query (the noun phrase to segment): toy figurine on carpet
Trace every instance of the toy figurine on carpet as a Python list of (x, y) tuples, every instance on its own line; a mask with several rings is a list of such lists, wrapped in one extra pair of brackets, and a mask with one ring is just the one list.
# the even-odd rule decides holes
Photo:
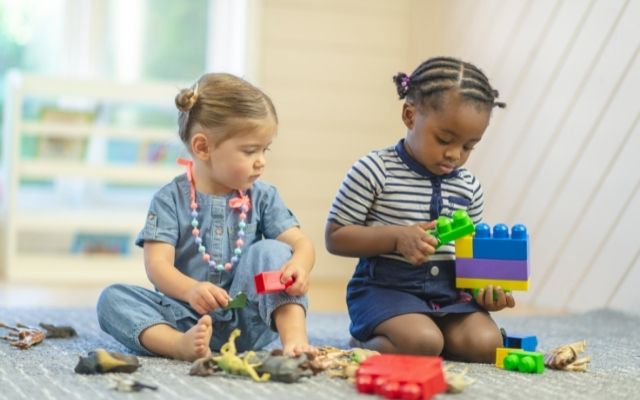
[(0, 327), (9, 330), (9, 333), (5, 336), (1, 336), (0, 338), (8, 341), (11, 346), (18, 348), (22, 350), (27, 349), (40, 343), (45, 339), (45, 334), (43, 331), (17, 323), (15, 327), (7, 325), (1, 322), (0, 323)]
[(138, 358), (134, 356), (115, 352), (108, 352), (103, 349), (96, 349), (95, 351), (89, 352), (87, 357), (80, 357), (79, 361), (75, 368), (75, 372), (81, 374), (96, 374), (118, 372), (130, 373), (136, 371), (140, 366)]
[(561, 346), (560, 346), (544, 354), (544, 365), (552, 369), (571, 371), (586, 372), (588, 366), (591, 360), (591, 356), (586, 356), (578, 359), (578, 355), (586, 349), (586, 340), (581, 341)]

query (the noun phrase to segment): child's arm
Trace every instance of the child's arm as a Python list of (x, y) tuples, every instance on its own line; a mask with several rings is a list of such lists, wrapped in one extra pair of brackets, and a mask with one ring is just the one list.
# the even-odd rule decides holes
[(402, 254), (410, 262), (416, 265), (426, 262), (429, 256), (434, 253), (437, 245), (437, 240), (425, 231), (434, 227), (434, 222), (416, 224), (411, 226), (399, 226), (389, 225), (385, 226), (341, 225), (329, 220), (325, 232), (325, 240), (327, 249), (330, 253), (343, 256), (358, 257), (368, 257), (395, 252)]
[(277, 237), (277, 240), (281, 241), (291, 246), (293, 250), (293, 254), (290, 260), (280, 268), (283, 272), (281, 281), (284, 285), (292, 276), (295, 282), (285, 291), (290, 295), (296, 296), (305, 294), (308, 290), (310, 273), (315, 263), (315, 250), (312, 243), (299, 227), (293, 227), (286, 230)]
[(194, 310), (202, 315), (219, 307), (224, 307), (228, 304), (229, 296), (225, 290), (209, 282), (200, 282), (182, 273), (174, 266), (175, 254), (175, 247), (167, 243), (156, 241), (144, 241), (144, 258), (147, 275), (156, 288), (166, 295), (189, 303)]

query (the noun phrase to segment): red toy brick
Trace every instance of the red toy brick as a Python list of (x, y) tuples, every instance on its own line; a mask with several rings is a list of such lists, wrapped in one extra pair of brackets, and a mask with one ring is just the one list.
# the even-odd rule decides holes
[(447, 387), (442, 370), (442, 359), (438, 357), (394, 355), (386, 354), (371, 357), (362, 362), (356, 373), (356, 389), (362, 393), (373, 393), (381, 395), (389, 399), (405, 399), (409, 400), (418, 399), (426, 400), (442, 392), (446, 391)]
[(282, 271), (277, 270), (273, 271), (263, 272), (254, 276), (255, 287), (258, 294), (270, 294), (279, 292), (283, 291), (287, 288), (292, 285), (294, 281), (291, 277), (286, 284), (282, 284), (281, 281)]

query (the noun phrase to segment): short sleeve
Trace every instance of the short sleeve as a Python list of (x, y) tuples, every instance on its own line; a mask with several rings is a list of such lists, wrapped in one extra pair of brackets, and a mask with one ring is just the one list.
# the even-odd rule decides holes
[(471, 184), (472, 193), (472, 200), (470, 206), (469, 204), (468, 213), (470, 217), (475, 224), (482, 222), (482, 216), (484, 208), (484, 202), (483, 191), (482, 186), (477, 178), (474, 178)]
[(293, 213), (287, 208), (283, 200), (275, 187), (268, 185), (265, 189), (257, 206), (260, 212), (260, 229), (263, 233), (264, 237), (268, 239), (276, 239), (280, 234), (289, 229), (300, 225)]
[(148, 210), (145, 223), (143, 228), (138, 235), (135, 242), (138, 247), (143, 247), (145, 241), (159, 241), (168, 243), (172, 245), (176, 246), (178, 242), (179, 232), (179, 222), (177, 217), (175, 201), (164, 193), (160, 192), (153, 197)]
[(375, 153), (371, 153), (356, 162), (347, 174), (340, 187), (329, 212), (328, 220), (344, 226), (349, 225), (364, 225), (370, 210), (376, 198), (382, 191), (386, 177), (386, 172), (384, 164), (380, 157)]

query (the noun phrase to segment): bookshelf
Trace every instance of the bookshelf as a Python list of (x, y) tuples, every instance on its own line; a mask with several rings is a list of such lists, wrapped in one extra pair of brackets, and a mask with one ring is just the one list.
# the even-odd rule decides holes
[[(162, 83), (124, 83), (89, 80), (50, 78), (12, 71), (7, 75), (2, 137), (2, 177), (0, 192), (2, 203), (2, 259), (0, 263), (0, 277), (10, 282), (44, 283), (105, 284), (111, 282), (147, 284), (141, 250), (134, 246), (133, 239), (143, 225), (149, 200), (153, 192), (183, 171), (175, 164), (175, 155), (183, 149), (176, 132), (176, 114), (173, 98), (182, 84)], [(164, 159), (158, 158), (158, 152), (147, 154), (152, 149), (161, 148)]]

